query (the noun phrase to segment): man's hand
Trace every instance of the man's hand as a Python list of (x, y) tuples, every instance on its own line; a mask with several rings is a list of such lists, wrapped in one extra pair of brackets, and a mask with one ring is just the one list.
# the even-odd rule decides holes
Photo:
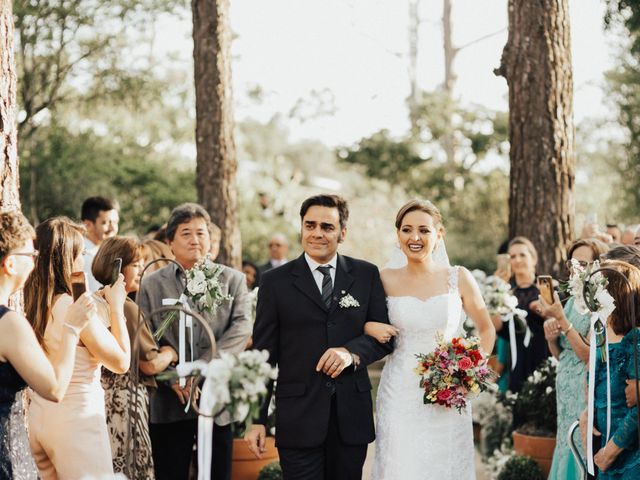
[(181, 388), (179, 385), (178, 381), (177, 381), (171, 385), (171, 388), (178, 397), (180, 403), (184, 405), (188, 400), (188, 393), (185, 393), (185, 389)]
[(327, 349), (320, 359), (316, 367), (317, 372), (322, 371), (327, 375), (328, 375), (332, 378), (336, 378), (347, 367), (351, 365), (353, 360), (349, 351), (343, 347), (336, 347)]
[(249, 449), (258, 459), (262, 459), (262, 455), (265, 451), (266, 437), (266, 429), (264, 425), (257, 424), (253, 424), (250, 430), (245, 433), (244, 439)]
[(638, 402), (636, 394), (636, 385), (639, 380), (628, 379), (626, 380), (627, 386), (625, 389), (625, 394), (627, 407), (631, 408), (635, 406)]

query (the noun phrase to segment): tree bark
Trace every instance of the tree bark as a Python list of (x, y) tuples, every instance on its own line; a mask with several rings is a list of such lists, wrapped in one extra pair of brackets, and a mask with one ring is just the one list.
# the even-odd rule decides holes
[(237, 160), (233, 134), (234, 124), (232, 105), (231, 72), (231, 57), (230, 53), (231, 35), (229, 24), (229, 0), (192, 0), (196, 105), (197, 186), (199, 202), (206, 208), (213, 220), (222, 229), (222, 237), (218, 261), (235, 268), (241, 268), (241, 243), (238, 219), (238, 205), (236, 185)]
[(572, 106), (573, 87), (570, 42), (570, 23), (567, 0), (508, 0), (509, 34), (502, 56), (501, 67), (494, 72), (506, 78), (509, 88), (510, 187), (509, 208), (509, 238), (519, 235), (527, 236), (539, 250), (538, 273), (558, 274), (566, 257), (566, 250), (573, 237), (574, 211), (574, 179), (575, 173), (574, 130)]
[(0, 211), (20, 210), (16, 117), (16, 93), (17, 89), (13, 41), (14, 29), (11, 0), (0, 0), (0, 149), (2, 160), (0, 167)]
[(445, 76), (443, 86), (443, 90), (447, 100), (445, 113), (446, 130), (442, 138), (442, 143), (446, 156), (447, 163), (451, 171), (455, 169), (456, 160), (455, 156), (456, 150), (453, 122), (453, 94), (455, 83), (457, 77), (454, 70), (454, 61), (458, 50), (453, 44), (453, 29), (451, 13), (452, 9), (451, 0), (443, 0), (443, 15), (442, 19), (445, 72)]

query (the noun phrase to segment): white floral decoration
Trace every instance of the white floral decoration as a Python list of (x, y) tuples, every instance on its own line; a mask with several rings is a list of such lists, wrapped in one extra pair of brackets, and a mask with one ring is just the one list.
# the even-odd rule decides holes
[(342, 308), (350, 308), (359, 307), (360, 303), (351, 295), (347, 293), (344, 290), (341, 292), (343, 296), (341, 298), (339, 302), (339, 306)]

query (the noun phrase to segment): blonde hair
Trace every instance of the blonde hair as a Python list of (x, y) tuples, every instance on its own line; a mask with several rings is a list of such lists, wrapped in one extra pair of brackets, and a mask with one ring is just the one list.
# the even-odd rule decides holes
[(526, 247), (533, 259), (536, 264), (538, 259), (538, 254), (536, 249), (532, 242), (527, 238), (523, 236), (517, 236), (510, 241), (508, 245), (508, 249), (515, 245), (522, 245)]
[[(161, 258), (166, 258), (173, 259), (175, 258), (170, 248), (167, 244), (157, 240), (149, 239), (142, 242), (141, 249), (145, 265), (154, 260)], [(158, 262), (149, 267), (147, 272), (150, 273), (166, 266), (169, 262)]]
[(442, 216), (438, 208), (431, 202), (427, 200), (421, 200), (415, 199), (410, 201), (401, 207), (396, 216), (395, 225), (396, 229), (400, 229), (404, 217), (409, 213), (415, 211), (420, 211), (430, 215), (434, 220), (434, 224), (441, 226), (444, 230), (444, 226)]

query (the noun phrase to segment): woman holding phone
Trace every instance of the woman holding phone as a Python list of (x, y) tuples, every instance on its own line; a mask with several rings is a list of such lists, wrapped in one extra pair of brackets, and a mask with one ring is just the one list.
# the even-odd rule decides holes
[[(538, 257), (536, 249), (530, 240), (524, 237), (515, 237), (510, 242), (507, 250), (510, 260), (510, 267), (512, 274), (510, 281), (514, 294), (518, 300), (517, 308), (527, 311), (526, 321), (532, 334), (528, 345), (525, 345), (525, 331), (516, 331), (516, 349), (517, 357), (515, 366), (512, 368), (514, 358), (510, 358), (509, 390), (515, 393), (519, 392), (525, 380), (550, 354), (544, 337), (543, 326), (544, 319), (538, 314), (538, 302), (539, 290), (536, 284), (536, 266)], [(499, 336), (509, 341), (509, 329), (500, 316), (493, 316), (492, 320)], [(520, 420), (514, 417), (514, 427), (518, 427)]]
[(20, 457), (24, 458), (24, 451), (29, 451), (26, 442), (26, 430), (22, 435), (25, 439), (25, 445), (14, 443), (16, 431), (24, 425), (22, 412), (12, 415), (16, 395), (28, 385), (41, 396), (53, 402), (62, 401), (72, 375), (78, 337), (77, 331), (83, 329), (94, 310), (93, 303), (88, 295), (84, 295), (68, 308), (66, 315), (62, 320), (61, 347), (48, 356), (40, 345), (29, 322), (21, 315), (7, 307), (10, 296), (22, 288), (32, 270), (39, 253), (33, 246), (34, 231), (24, 216), (19, 212), (0, 213), (0, 480), (11, 480), (27, 467), (19, 462)]
[[(563, 308), (558, 295), (553, 294), (554, 301), (550, 303), (541, 295), (539, 306), (542, 316), (546, 318), (544, 325), (545, 338), (552, 354), (559, 360), (556, 379), (557, 425), (557, 433), (553, 461), (548, 479), (553, 480), (581, 480), (580, 472), (571, 453), (567, 438), (567, 433), (571, 425), (579, 416), (585, 406), (583, 391), (589, 355), (589, 347), (580, 336), (587, 338), (589, 330), (589, 315), (582, 315), (574, 309), (574, 298), (570, 296)], [(607, 244), (595, 239), (579, 239), (569, 247), (567, 266), (571, 274), (573, 269), (571, 259), (584, 266), (589, 265), (608, 250)]]
[[(79, 338), (70, 386), (60, 403), (54, 403), (36, 392), (32, 397), (29, 415), (30, 444), (41, 479), (113, 478), (111, 451), (105, 418), (104, 392), (100, 384), (100, 369), (102, 365), (114, 372), (123, 373), (129, 368), (130, 356), (129, 338), (124, 317), (123, 308), (126, 295), (122, 275), (113, 286), (104, 287), (103, 293), (109, 308), (109, 316), (93, 315), (85, 327), (78, 330)], [(36, 228), (36, 248), (39, 252), (33, 272), (25, 284), (25, 303), (27, 318), (31, 321), (40, 344), (51, 355), (55, 355), (63, 346), (65, 330), (71, 328), (64, 322), (73, 301), (71, 294), (71, 273), (83, 271), (83, 227), (74, 223), (65, 217), (55, 217), (45, 221)]]
[[(131, 371), (120, 375), (103, 368), (102, 383), (105, 393), (105, 401), (107, 422), (110, 436), (113, 465), (115, 473), (123, 473), (129, 478), (143, 478), (148, 480), (155, 478), (149, 431), (149, 394), (148, 389), (157, 387), (153, 375), (162, 372), (173, 362), (177, 362), (179, 356), (171, 346), (158, 347), (146, 322), (142, 318), (142, 324), (138, 336), (139, 383), (132, 385)], [(117, 236), (105, 240), (101, 245), (92, 263), (92, 273), (98, 282), (106, 285), (110, 284), (114, 274), (119, 273), (113, 267), (120, 264), (124, 278), (125, 290), (127, 294), (136, 293), (139, 288), (140, 275), (144, 266), (142, 245), (132, 238)], [(132, 352), (137, 328), (139, 307), (128, 295), (123, 305)], [(135, 467), (131, 469), (127, 440), (130, 426), (134, 436), (129, 447), (135, 451)], [(135, 398), (131, 398), (131, 391), (136, 391)]]

